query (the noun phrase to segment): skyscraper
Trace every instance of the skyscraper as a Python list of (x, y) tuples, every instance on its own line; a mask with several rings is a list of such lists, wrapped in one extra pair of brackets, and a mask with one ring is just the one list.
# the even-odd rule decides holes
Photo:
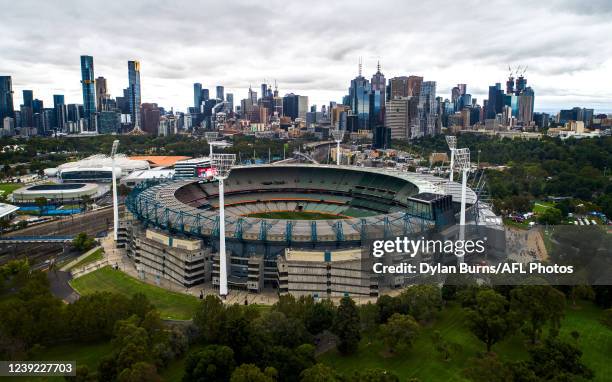
[(370, 100), (371, 85), (368, 80), (362, 76), (362, 65), (360, 60), (359, 65), (358, 76), (352, 80), (349, 89), (349, 93), (346, 99), (343, 103), (350, 105), (354, 115), (357, 115), (358, 121), (358, 129), (368, 129), (370, 128), (369, 124)]
[(81, 79), (83, 98), (84, 113), (83, 117), (88, 118), (96, 111), (95, 86), (93, 57), (84, 55), (80, 57), (81, 61), (81, 73), (82, 81)]
[[(437, 113), (436, 88), (436, 81), (425, 81), (420, 84), (420, 92), (418, 106), (419, 124), (418, 129), (416, 132), (417, 136), (428, 136), (436, 134)], [(415, 134), (414, 129), (411, 133)], [(414, 134), (412, 138), (415, 138)]]
[(198, 110), (201, 110), (202, 96), (202, 84), (200, 83), (194, 83), (193, 88), (194, 86), (194, 108)]
[(104, 77), (97, 77), (95, 84), (96, 93), (97, 111), (101, 111), (108, 110), (108, 101), (109, 97), (108, 93), (107, 82)]
[(224, 87), (222, 86), (216, 86), (216, 98), (222, 101), (224, 101), (225, 100), (224, 95)]
[(135, 127), (139, 126), (140, 120), (141, 91), (140, 76), (140, 65), (139, 61), (128, 61), (128, 76), (129, 84), (128, 86), (129, 102), (130, 111), (132, 126)]
[(65, 103), (64, 95), (53, 95), (54, 108), (55, 116), (55, 127), (60, 131), (64, 131), (67, 120), (67, 111)]
[(485, 113), (485, 119), (495, 119), (496, 115), (502, 112), (503, 106), (504, 96), (503, 91), (500, 83), (497, 83), (493, 86), (489, 86), (489, 90), (487, 106)]
[(204, 102), (210, 99), (210, 94), (209, 89), (205, 89), (207, 88), (203, 89), (202, 88), (201, 97), (201, 102)]
[(226, 101), (229, 105), (228, 107), (232, 112), (233, 114), (234, 108), (234, 98), (232, 93), (227, 93), (226, 97)]
[(23, 105), (27, 107), (31, 108), (33, 107), (32, 102), (33, 104), (33, 91), (31, 90), (23, 90), (22, 95), (23, 93)]
[(372, 76), (371, 83), (371, 87), (373, 91), (380, 91), (381, 97), (381, 105), (385, 105), (386, 85), (386, 81), (384, 76), (381, 72), (380, 62), (378, 62), (377, 67), (377, 72)]
[(13, 92), (12, 87), (12, 80), (10, 76), (0, 76), (0, 122), (6, 117), (14, 118)]

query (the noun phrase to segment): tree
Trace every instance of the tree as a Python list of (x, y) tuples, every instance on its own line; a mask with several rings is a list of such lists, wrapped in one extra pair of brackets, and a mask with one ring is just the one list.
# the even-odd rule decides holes
[(194, 317), (194, 323), (198, 328), (203, 341), (210, 344), (218, 342), (221, 337), (225, 320), (225, 312), (226, 308), (220, 298), (214, 295), (207, 295), (201, 303)]
[(490, 289), (486, 289), (477, 293), (475, 306), (465, 309), (468, 328), (479, 339), (485, 343), (487, 352), (491, 352), (491, 347), (502, 339), (512, 331), (514, 320), (508, 309), (508, 303), (505, 297)]
[(591, 287), (587, 285), (576, 285), (571, 288), (570, 297), (572, 301), (572, 306), (576, 307), (576, 303), (579, 299), (592, 301), (595, 297), (595, 293)]
[(548, 337), (539, 345), (529, 350), (531, 358), (527, 365), (540, 380), (553, 381), (573, 381), (579, 378), (590, 379), (594, 377), (593, 371), (581, 362), (582, 351), (574, 344), (563, 341), (557, 338)]
[(349, 297), (342, 297), (336, 316), (334, 324), (333, 331), (339, 338), (338, 349), (342, 354), (349, 354), (355, 352), (357, 349), (361, 338), (360, 333), (359, 313), (353, 300)]
[(161, 378), (157, 373), (155, 366), (149, 363), (143, 362), (138, 362), (133, 365), (129, 368), (124, 369), (118, 376), (118, 382), (158, 382), (162, 380)]
[(565, 297), (563, 293), (548, 285), (524, 285), (516, 288), (511, 291), (511, 309), (517, 316), (524, 319), (524, 331), (530, 338), (532, 344), (535, 344), (541, 334), (543, 326), (549, 322), (553, 331), (558, 330), (565, 310)]
[[(274, 372), (276, 371), (272, 368), (263, 372), (254, 364), (242, 364), (234, 370), (230, 378), (230, 382), (275, 382)], [(267, 374), (266, 371), (272, 374), (272, 375)]]
[(382, 339), (391, 351), (394, 352), (411, 347), (420, 330), (420, 326), (412, 316), (395, 313), (389, 319), (386, 324), (382, 324), (380, 331)]
[(604, 311), (602, 317), (601, 322), (609, 328), (612, 329), (612, 308)]
[[(469, 366), (463, 370), (463, 375), (473, 382), (489, 382), (493, 381), (498, 382), (514, 382), (511, 369), (499, 359), (495, 353), (487, 353), (482, 357), (471, 358), (468, 362)], [(516, 381), (527, 382), (536, 382), (535, 380), (525, 379), (516, 380)]]
[(202, 350), (191, 354), (187, 357), (183, 382), (210, 381), (229, 381), (231, 375), (235, 367), (234, 354), (233, 350), (226, 346), (210, 345)]
[(306, 328), (311, 334), (315, 335), (332, 328), (336, 311), (332, 301), (328, 300), (322, 300), (321, 302), (308, 304), (304, 312), (304, 324)]
[(556, 208), (552, 207), (548, 208), (547, 208), (538, 216), (538, 220), (541, 224), (556, 225), (560, 224), (560, 223), (562, 219), (562, 214), (560, 210)]
[(434, 285), (415, 285), (402, 292), (399, 298), (402, 303), (408, 306), (408, 310), (411, 316), (421, 322), (428, 322), (435, 318), (436, 315), (442, 307), (442, 300), (440, 288)]
[(300, 376), (300, 382), (339, 382), (343, 381), (342, 377), (333, 369), (321, 363), (317, 363), (317, 364), (307, 369), (303, 370)]
[(399, 382), (398, 376), (389, 371), (382, 369), (367, 369), (355, 372), (350, 380), (354, 382)]
[(82, 252), (86, 251), (94, 247), (95, 243), (95, 239), (91, 237), (84, 232), (82, 232), (75, 236), (75, 237), (72, 242), (72, 245), (78, 250)]

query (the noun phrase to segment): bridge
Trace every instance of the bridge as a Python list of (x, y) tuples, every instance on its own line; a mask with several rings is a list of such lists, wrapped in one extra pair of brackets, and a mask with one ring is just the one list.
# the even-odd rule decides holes
[(10, 244), (25, 243), (23, 244), (32, 243), (63, 243), (72, 242), (75, 236), (73, 234), (68, 236), (18, 236), (4, 237), (0, 237), (0, 244)]

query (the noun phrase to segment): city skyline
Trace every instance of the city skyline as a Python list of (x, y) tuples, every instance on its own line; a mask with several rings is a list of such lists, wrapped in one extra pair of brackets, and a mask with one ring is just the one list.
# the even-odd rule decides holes
[[(406, 75), (420, 75), (427, 81), (437, 81), (437, 96), (450, 99), (450, 90), (458, 83), (466, 83), (470, 94), (481, 102), (486, 98), (488, 86), (506, 81), (508, 64), (529, 66), (526, 76), (537, 93), (535, 110), (551, 111), (577, 106), (591, 107), (600, 112), (612, 111), (612, 79), (606, 74), (612, 67), (612, 48), (597, 40), (612, 33), (612, 24), (604, 18), (612, 9), (605, 1), (597, 7), (577, 7), (578, 2), (560, 1), (530, 9), (529, 14), (521, 14), (520, 1), (500, 7), (478, 6), (471, 2), (464, 4), (470, 11), (470, 17), (485, 17), (485, 23), (479, 22), (477, 31), (469, 22), (456, 24), (455, 18), (462, 15), (462, 8), (450, 3), (431, 16), (431, 23), (425, 24), (416, 17), (405, 23), (406, 12), (399, 18), (391, 9), (403, 10), (404, 3), (386, 3), (372, 10), (372, 19), (380, 20), (387, 30), (377, 25), (352, 25), (343, 17), (326, 24), (335, 7), (347, 16), (353, 12), (362, 12), (363, 4), (354, 11), (340, 5), (315, 3), (310, 14), (297, 4), (289, 9), (279, 9), (272, 3), (261, 5), (232, 4), (223, 6), (191, 4), (188, 8), (196, 12), (187, 12), (162, 5), (142, 7), (111, 2), (92, 13), (93, 5), (75, 3), (70, 15), (53, 8), (52, 4), (27, 1), (22, 4), (11, 4), (9, 16), (0, 28), (5, 38), (1, 43), (0, 74), (12, 76), (15, 107), (23, 102), (21, 94), (24, 89), (34, 90), (34, 96), (50, 105), (53, 94), (65, 94), (67, 103), (82, 103), (79, 63), (80, 55), (94, 56), (96, 77), (105, 76), (111, 97), (121, 96), (128, 83), (125, 66), (128, 60), (141, 61), (142, 102), (155, 102), (169, 109), (184, 111), (193, 103), (193, 83), (199, 82), (213, 94), (216, 86), (221, 85), (237, 99), (245, 98), (250, 84), (255, 88), (265, 79), (272, 84), (276, 78), (281, 95), (292, 92), (309, 96), (310, 104), (324, 105), (331, 101), (340, 102), (346, 93), (350, 80), (357, 76), (357, 58), (363, 57), (365, 78), (376, 72), (376, 62), (380, 60), (385, 78)], [(206, 23), (198, 23), (198, 36), (189, 35), (188, 21), (203, 8), (207, 13)], [(137, 25), (128, 25), (112, 17), (120, 7), (122, 15), (129, 15), (139, 11)], [(410, 4), (407, 16), (425, 14), (431, 4)], [(32, 9), (47, 16), (34, 29), (29, 17)], [(225, 21), (234, 26), (225, 30), (225, 40), (219, 41), (221, 26)], [(259, 41), (278, 34), (268, 46)], [(237, 26), (247, 16), (250, 28)], [(318, 15), (313, 11), (324, 6), (327, 11)], [(487, 26), (497, 32), (494, 39), (487, 30)], [(75, 28), (84, 32), (77, 35), (68, 32)], [(230, 11), (240, 7), (240, 17)]]

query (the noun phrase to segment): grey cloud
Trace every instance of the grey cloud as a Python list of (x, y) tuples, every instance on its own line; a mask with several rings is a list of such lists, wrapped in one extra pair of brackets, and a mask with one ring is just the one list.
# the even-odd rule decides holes
[(307, 93), (312, 103), (325, 104), (331, 97), (339, 101), (357, 71), (357, 57), (364, 56), (364, 75), (370, 78), (380, 57), (386, 77), (417, 74), (438, 82), (439, 95), (443, 97), (456, 82), (467, 82), (471, 93), (481, 99), (490, 84), (504, 81), (508, 64), (529, 65), (528, 77), (538, 96), (547, 103), (547, 95), (558, 97), (554, 84), (564, 84), (565, 103), (583, 101), (581, 94), (606, 94), (612, 83), (605, 69), (612, 67), (612, 47), (605, 38), (612, 34), (612, 22), (603, 16), (612, 12), (612, 3), (606, 0), (582, 1), (560, 0), (542, 3), (530, 0), (462, 1), (382, 1), (378, 2), (330, 1), (191, 1), (172, 2), (164, 0), (142, 1), (106, 0), (102, 1), (54, 0), (0, 0), (0, 6), (8, 15), (0, 26), (0, 72), (13, 75), (16, 86), (32, 88), (49, 99), (52, 91), (60, 89), (79, 103), (79, 54), (92, 54), (95, 58), (96, 76), (107, 76), (113, 95), (119, 95), (127, 82), (127, 59), (140, 59), (142, 66), (143, 99), (183, 109), (192, 102), (191, 82), (201, 82), (209, 89), (220, 83), (233, 90), (237, 99), (244, 97), (249, 84), (257, 88), (263, 79), (277, 79), (281, 94), (298, 89)]

